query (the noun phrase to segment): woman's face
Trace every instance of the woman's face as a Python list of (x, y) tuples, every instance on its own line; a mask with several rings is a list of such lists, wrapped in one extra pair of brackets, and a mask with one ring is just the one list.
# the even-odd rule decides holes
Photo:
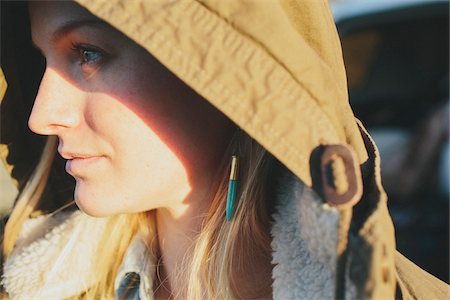
[(29, 121), (29, 127), (38, 134), (59, 136), (58, 153), (67, 160), (66, 169), (76, 180), (75, 199), (79, 207), (90, 215), (99, 216), (142, 211), (164, 207), (180, 215), (196, 201), (200, 201), (207, 195), (233, 127), (231, 122), (165, 68), (142, 48), (77, 4), (64, 1), (51, 1), (42, 3), (32, 2), (30, 10), (33, 41), (46, 58), (46, 67)]

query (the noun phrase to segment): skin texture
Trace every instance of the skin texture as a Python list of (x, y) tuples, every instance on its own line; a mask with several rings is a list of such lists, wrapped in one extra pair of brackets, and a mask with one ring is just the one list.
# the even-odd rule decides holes
[(30, 9), (33, 42), (46, 58), (46, 67), (29, 121), (30, 130), (42, 135), (56, 135), (59, 139), (58, 152), (68, 160), (65, 170), (76, 179), (75, 200), (80, 209), (92, 216), (108, 216), (121, 213), (141, 212), (156, 209), (158, 234), (163, 260), (163, 274), (167, 275), (169, 287), (174, 283), (177, 263), (186, 252), (194, 236), (198, 233), (203, 217), (209, 207), (211, 189), (224, 151), (235, 127), (233, 123), (164, 67), (146, 51), (110, 26), (101, 21), (77, 4), (66, 1), (31, 2)]

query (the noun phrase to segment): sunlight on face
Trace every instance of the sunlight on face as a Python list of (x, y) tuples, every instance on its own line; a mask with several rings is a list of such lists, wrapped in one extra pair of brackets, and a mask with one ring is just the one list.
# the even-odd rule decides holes
[(230, 135), (232, 126), (230, 121), (171, 73), (142, 48), (77, 4), (65, 1), (40, 3), (34, 2), (30, 5), (30, 12), (33, 41), (45, 56), (47, 65), (29, 121), (29, 127), (38, 134), (59, 136), (58, 152), (67, 160), (66, 171), (76, 179), (75, 200), (79, 207), (89, 215), (104, 216), (120, 213), (139, 212), (162, 207), (167, 208), (175, 215), (180, 215), (197, 201), (202, 201), (208, 192)]

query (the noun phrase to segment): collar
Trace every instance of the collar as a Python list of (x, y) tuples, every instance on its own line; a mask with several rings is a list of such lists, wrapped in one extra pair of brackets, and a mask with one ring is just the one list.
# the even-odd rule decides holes
[[(153, 300), (153, 281), (156, 271), (156, 258), (150, 254), (144, 241), (142, 235), (138, 234), (132, 241), (124, 257), (116, 278), (114, 287), (116, 299), (128, 299)], [(131, 284), (131, 281), (135, 281), (135, 284)]]
[(8, 257), (4, 263), (1, 283), (10, 297), (14, 299), (61, 299), (70, 297), (78, 294), (96, 282), (93, 270), (95, 266), (95, 254), (98, 250), (98, 240), (105, 229), (106, 219), (91, 217), (79, 211), (73, 212), (62, 212), (55, 214), (45, 215), (27, 220), (24, 224), (13, 251)]
[(292, 173), (287, 173), (280, 181), (277, 192), (278, 198), (278, 205), (273, 218), (274, 222), (271, 230), (273, 255), (272, 262), (274, 266), (272, 275), (273, 281), (273, 299), (330, 299), (334, 297), (335, 284), (336, 262), (337, 258), (336, 249), (338, 238), (338, 226), (340, 215), (336, 208), (326, 203), (310, 188), (305, 185)]

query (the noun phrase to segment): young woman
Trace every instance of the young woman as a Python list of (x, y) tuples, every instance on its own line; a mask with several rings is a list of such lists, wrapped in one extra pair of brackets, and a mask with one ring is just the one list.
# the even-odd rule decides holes
[[(422, 271), (415, 271), (414, 278), (426, 278), (430, 283), (417, 291), (411, 289), (411, 263), (396, 253), (393, 231), (386, 207), (386, 197), (381, 186), (376, 148), (360, 123), (355, 120), (347, 103), (345, 77), (338, 40), (326, 1), (100, 1), (29, 2), (31, 41), (46, 60), (28, 123), (30, 129), (40, 135), (49, 136), (38, 164), (27, 183), (20, 186), (21, 192), (5, 227), (3, 250), (5, 258), (2, 280), (6, 295), (12, 298), (117, 298), (136, 299), (169, 298), (184, 299), (259, 298), (394, 298), (397, 280), (404, 296), (430, 294), (429, 287), (438, 296), (444, 296), (447, 288)], [(54, 195), (68, 186), (55, 180), (58, 164), (52, 165), (55, 149), (65, 161), (65, 170), (75, 179), (74, 200), (77, 210)], [(3, 66), (7, 82), (14, 76), (13, 68), (33, 69), (36, 65), (24, 65), (19, 54), (18, 64)], [(18, 27), (5, 43), (26, 45), (25, 29)], [(26, 12), (12, 3), (1, 11), (14, 11), (23, 18)], [(7, 152), (5, 161), (10, 166), (20, 166), (20, 161), (14, 161)], [(23, 85), (33, 85), (18, 74), (16, 80)], [(9, 93), (9, 101), (18, 101), (19, 95)]]

